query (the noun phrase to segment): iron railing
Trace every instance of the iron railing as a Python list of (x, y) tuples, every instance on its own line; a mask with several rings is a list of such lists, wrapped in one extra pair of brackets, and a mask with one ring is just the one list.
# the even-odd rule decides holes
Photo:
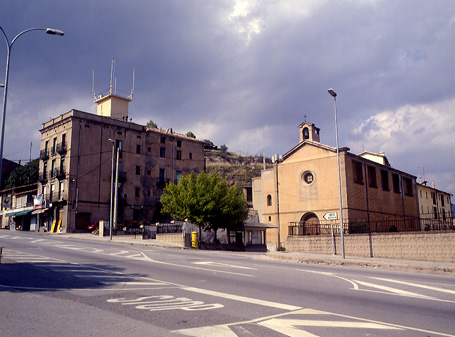
[[(372, 219), (365, 218), (345, 219), (343, 223), (344, 234), (378, 233), (393, 232), (430, 231), (440, 231), (455, 230), (455, 227), (452, 216), (449, 217), (446, 212), (444, 219), (442, 216), (437, 218), (433, 216), (421, 215), (418, 217), (412, 217), (376, 218)], [(318, 222), (290, 222), (288, 228), (288, 236), (319, 235), (331, 235), (333, 226), (333, 233), (338, 235), (341, 231), (339, 221), (333, 221), (331, 225), (330, 221), (322, 220)]]

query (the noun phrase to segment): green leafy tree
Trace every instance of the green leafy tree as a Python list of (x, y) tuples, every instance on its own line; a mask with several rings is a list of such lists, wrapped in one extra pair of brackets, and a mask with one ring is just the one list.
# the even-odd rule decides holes
[(147, 123), (147, 125), (145, 126), (153, 128), (158, 128), (157, 124), (155, 123), (151, 120)]
[(225, 144), (222, 144), (220, 147), (220, 151), (225, 152), (227, 152), (228, 148)]
[(39, 168), (39, 158), (31, 161), (23, 166), (18, 167), (12, 171), (5, 183), (6, 188), (16, 187), (30, 184), (38, 182)]
[(194, 172), (180, 179), (177, 185), (170, 183), (165, 188), (160, 200), (162, 204), (162, 213), (167, 213), (180, 220), (188, 219), (188, 221), (198, 226), (203, 230), (214, 230), (216, 240), (216, 231), (221, 228), (231, 229), (243, 223), (246, 219), (248, 215), (248, 208), (243, 193), (239, 190), (237, 186), (228, 187), (226, 181), (215, 172), (208, 176), (205, 172), (198, 175), (197, 177)]
[(187, 135), (188, 137), (196, 139), (196, 135), (191, 131), (189, 131), (186, 133), (186, 137)]

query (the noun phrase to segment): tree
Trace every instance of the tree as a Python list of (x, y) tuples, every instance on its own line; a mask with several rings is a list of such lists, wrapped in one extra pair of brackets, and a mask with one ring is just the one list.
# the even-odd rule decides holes
[(222, 144), (220, 147), (220, 151), (225, 152), (227, 152), (228, 148), (225, 144)]
[(39, 170), (39, 158), (31, 161), (23, 166), (18, 167), (12, 171), (5, 183), (6, 188), (16, 187), (30, 184), (38, 182)]
[(189, 131), (186, 133), (186, 137), (187, 135), (188, 137), (196, 139), (196, 135), (191, 131)]
[(203, 230), (214, 230), (216, 240), (216, 233), (219, 228), (231, 229), (243, 223), (246, 219), (248, 215), (248, 208), (243, 193), (239, 190), (237, 186), (227, 187), (227, 183), (214, 171), (210, 176), (203, 172), (196, 177), (196, 174), (193, 172), (180, 180), (177, 185), (170, 183), (166, 186), (160, 199), (163, 213), (169, 213), (175, 218), (181, 220), (187, 220), (196, 225)]
[(155, 123), (151, 120), (147, 123), (147, 125), (145, 126), (153, 128), (158, 128), (157, 124)]

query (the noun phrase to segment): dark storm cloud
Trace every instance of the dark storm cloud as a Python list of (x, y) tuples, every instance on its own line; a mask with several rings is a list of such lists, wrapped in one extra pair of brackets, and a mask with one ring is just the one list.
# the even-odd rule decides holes
[[(267, 155), (286, 152), (298, 142), (297, 125), (306, 118), (321, 128), (321, 142), (335, 145), (333, 110), (333, 101), (326, 91), (331, 86), (337, 91), (341, 146), (349, 146), (353, 152), (386, 150), (395, 167), (417, 174), (414, 167), (431, 166), (436, 179), (452, 189), (454, 159), (448, 159), (439, 138), (446, 139), (450, 131), (446, 123), (433, 123), (422, 132), (427, 117), (453, 115), (454, 104), (455, 3), (451, 1), (266, 1), (62, 1), (50, 0), (32, 1), (2, 0), (0, 22), (10, 38), (24, 29), (37, 26), (52, 27), (66, 31), (63, 38), (44, 36), (37, 32), (25, 34), (14, 47), (12, 58), (5, 153), (12, 159), (26, 158), (32, 140), (36, 157), (41, 123), (73, 108), (94, 112), (91, 94), (93, 69), (95, 69), (95, 90), (98, 94), (109, 88), (111, 59), (116, 61), (117, 90), (128, 95), (132, 85), (132, 68), (135, 67), (135, 95), (129, 109), (134, 122), (145, 123), (151, 119), (164, 128), (172, 127), (177, 132), (193, 131), (200, 139), (208, 138), (216, 144), (226, 144), (233, 150), (256, 154), (265, 149)], [(426, 165), (414, 146), (419, 136), (433, 137), (437, 143), (429, 141), (418, 145), (432, 152)], [(5, 50), (0, 47), (0, 66), (4, 66)], [(405, 107), (409, 107), (414, 113), (404, 114)], [(443, 163), (442, 167), (432, 164)]]

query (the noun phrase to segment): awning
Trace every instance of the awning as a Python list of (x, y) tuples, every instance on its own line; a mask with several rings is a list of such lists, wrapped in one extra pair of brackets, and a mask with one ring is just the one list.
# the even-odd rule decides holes
[(33, 216), (34, 215), (37, 214), (41, 214), (47, 211), (49, 208), (43, 208), (41, 209), (36, 209), (32, 211)]
[(6, 214), (7, 217), (16, 216), (23, 216), (28, 214), (32, 212), (34, 210), (20, 210), (22, 211), (17, 211)]

